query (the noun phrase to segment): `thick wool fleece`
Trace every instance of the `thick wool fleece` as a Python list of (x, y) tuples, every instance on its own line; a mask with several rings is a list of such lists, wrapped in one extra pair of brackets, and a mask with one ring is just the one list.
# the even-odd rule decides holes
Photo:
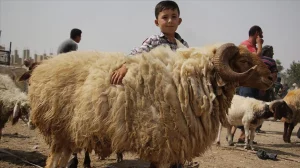
[(293, 113), (292, 121), (289, 122), (294, 123), (294, 125), (295, 125), (300, 122), (300, 89), (295, 89), (297, 90), (292, 90), (288, 92), (288, 93), (284, 98), (283, 100), (288, 104), (288, 106), (292, 109)]
[(0, 128), (3, 128), (5, 124), (13, 113), (14, 108), (16, 104), (17, 103), (24, 104), (28, 104), (28, 102), (27, 95), (23, 92), (21, 92), (19, 88), (18, 89), (14, 82), (8, 75), (4, 75), (0, 74)]
[[(32, 107), (31, 120), (40, 129), (48, 144), (52, 144), (54, 151), (61, 151), (63, 147), (71, 150), (87, 148), (93, 149), (105, 146), (103, 150), (111, 147), (111, 152), (126, 151), (138, 153), (141, 158), (152, 162), (167, 163), (183, 162), (204, 153), (211, 145), (215, 139), (218, 131), (219, 122), (226, 119), (226, 113), (234, 92), (234, 84), (229, 84), (223, 87), (218, 87), (215, 78), (214, 68), (211, 60), (218, 45), (201, 48), (180, 49), (174, 53), (170, 48), (158, 47), (148, 53), (127, 57), (120, 53), (74, 52), (63, 54), (45, 61), (34, 70), (32, 74), (29, 96)], [(123, 85), (114, 86), (110, 84), (110, 78), (113, 71), (121, 66), (125, 61), (128, 71), (123, 80)]]

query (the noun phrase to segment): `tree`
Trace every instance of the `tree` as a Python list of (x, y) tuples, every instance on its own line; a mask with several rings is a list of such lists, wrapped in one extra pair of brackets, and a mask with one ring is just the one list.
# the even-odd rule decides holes
[(280, 60), (278, 59), (274, 60), (276, 61), (277, 68), (279, 73), (284, 69), (282, 65)]
[(287, 83), (290, 85), (294, 84), (292, 83), (297, 83), (299, 86), (300, 82), (300, 61), (297, 62), (293, 61), (292, 64), (291, 63), (289, 70), (288, 68), (286, 72), (287, 76)]

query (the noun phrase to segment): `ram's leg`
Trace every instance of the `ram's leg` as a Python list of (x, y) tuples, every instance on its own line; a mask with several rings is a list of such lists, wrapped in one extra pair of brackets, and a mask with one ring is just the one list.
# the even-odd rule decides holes
[(67, 166), (69, 158), (70, 158), (72, 152), (70, 152), (72, 151), (68, 149), (64, 149), (60, 158), (59, 165), (59, 167), (61, 167), (65, 168)]
[(284, 129), (283, 138), (284, 142), (286, 142), (287, 144), (288, 140), (287, 132), (288, 132), (289, 123), (285, 122), (284, 125)]
[(217, 145), (220, 145), (220, 137), (222, 129), (222, 124), (220, 123), (217, 137), (216, 142)]
[(68, 168), (77, 168), (78, 164), (78, 162), (77, 153), (73, 153), (72, 156), (73, 154), (73, 158), (68, 162), (67, 167)]
[(117, 161), (118, 163), (123, 161), (123, 156), (122, 152), (118, 152), (117, 155)]
[(244, 125), (245, 137), (245, 149), (249, 149), (250, 145), (249, 147), (249, 125), (247, 124)]
[(250, 136), (250, 146), (251, 150), (254, 150), (253, 143), (255, 135), (255, 129), (251, 129)]
[(228, 144), (229, 146), (233, 146), (234, 145), (233, 142), (233, 135), (231, 134), (232, 126), (228, 126), (230, 127), (227, 127), (227, 132)]
[(89, 153), (88, 151), (85, 152), (84, 165), (83, 164), (84, 168), (91, 168), (91, 162), (90, 158)]
[(61, 152), (56, 152), (52, 147), (50, 154), (47, 159), (45, 168), (56, 168), (58, 167), (58, 163), (61, 155)]
[(291, 123), (290, 123), (288, 128), (286, 138), (287, 136), (287, 142), (290, 143), (291, 142), (291, 138), (292, 132), (295, 126), (295, 124)]

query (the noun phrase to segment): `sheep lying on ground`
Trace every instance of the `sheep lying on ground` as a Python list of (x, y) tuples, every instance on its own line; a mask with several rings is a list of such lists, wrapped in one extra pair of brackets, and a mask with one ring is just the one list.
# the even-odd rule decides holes
[[(183, 163), (203, 153), (211, 146), (217, 135), (219, 123), (226, 121), (226, 114), (229, 107), (237, 85), (266, 89), (272, 85), (270, 72), (264, 63), (255, 55), (251, 53), (244, 47), (237, 47), (231, 43), (220, 46), (211, 46), (200, 48), (181, 49), (174, 52), (168, 47), (158, 47), (147, 53), (143, 53), (135, 56), (127, 57), (121, 53), (89, 52), (70, 52), (44, 61), (33, 70), (30, 80), (29, 95), (32, 110), (31, 117), (32, 121), (39, 129), (47, 142), (51, 147), (49, 156), (46, 164), (47, 168), (60, 166), (65, 167), (72, 152), (85, 149), (108, 148), (110, 152), (128, 151), (138, 153), (141, 159), (150, 161), (152, 167), (164, 168), (176, 163)], [(126, 75), (123, 79), (123, 85), (114, 86), (110, 84), (110, 78), (113, 71), (125, 63), (128, 70)]]
[(290, 137), (291, 139), (292, 132), (294, 128), (300, 121), (300, 89), (295, 89), (297, 90), (292, 90), (288, 92), (288, 94), (284, 97), (283, 101), (284, 100), (292, 110), (293, 112), (293, 116), (291, 120), (287, 120), (284, 125), (284, 131), (283, 138), (284, 142), (290, 143), (291, 142)]
[[(274, 119), (278, 119), (285, 118), (290, 119), (293, 115), (292, 111), (288, 106), (285, 101), (281, 100), (275, 100), (271, 102), (266, 102), (262, 101), (252, 98), (235, 95), (232, 100), (232, 104), (228, 111), (227, 120), (229, 122), (224, 125), (227, 127), (227, 133), (228, 143), (230, 146), (233, 145), (232, 135), (231, 132), (232, 126), (244, 126), (245, 132), (245, 148), (249, 148), (253, 149), (253, 142), (255, 134), (255, 129), (263, 123), (267, 119), (274, 116)], [(217, 144), (220, 144), (220, 137), (222, 126), (220, 123), (219, 130), (217, 140)], [(251, 132), (249, 135), (249, 131)], [(250, 143), (249, 141), (250, 138)]]
[(15, 84), (11, 78), (7, 75), (0, 74), (0, 139), (2, 134), (2, 129), (4, 128), (5, 124), (11, 116), (13, 117), (12, 122), (14, 125), (18, 120), (20, 118), (25, 117), (28, 119), (29, 110), (29, 106), (27, 96), (24, 92), (21, 92), (19, 88), (17, 88)]

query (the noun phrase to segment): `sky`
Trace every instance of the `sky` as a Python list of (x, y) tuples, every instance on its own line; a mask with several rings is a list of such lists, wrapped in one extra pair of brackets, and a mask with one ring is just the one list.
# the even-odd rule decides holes
[[(154, 13), (155, 5), (161, 0), (59, 0), (0, 0), (0, 30), (2, 30), (0, 41), (0, 45), (9, 46), (9, 42), (12, 42), (12, 49), (22, 50), (27, 48), (31, 50), (31, 56), (35, 53), (40, 54), (52, 52), (55, 54), (60, 43), (68, 38), (72, 28), (78, 28), (82, 30), (82, 40), (78, 46), (78, 50), (90, 50), (120, 52), (128, 53), (135, 47), (139, 47), (146, 38), (152, 35), (161, 33), (159, 29), (154, 23), (155, 18)], [(264, 44), (273, 46), (274, 50), (274, 59), (280, 59), (285, 69), (290, 67), (293, 60), (298, 61), (300, 60), (297, 54), (300, 36), (300, 1), (294, 0), (223, 0), (175, 0), (178, 4), (181, 12), (180, 16), (183, 20), (177, 31), (188, 44), (192, 47), (200, 47), (204, 45), (222, 42), (231, 42), (237, 45), (248, 38), (248, 32), (251, 26), (258, 25), (263, 29), (264, 39)]]

